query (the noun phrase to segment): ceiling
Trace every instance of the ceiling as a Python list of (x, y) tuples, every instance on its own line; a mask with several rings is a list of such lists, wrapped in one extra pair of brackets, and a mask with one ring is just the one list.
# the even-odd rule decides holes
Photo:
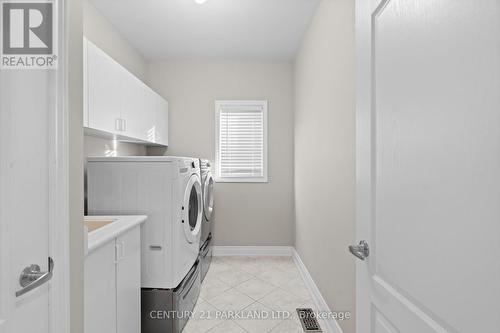
[(194, 0), (89, 0), (125, 38), (148, 60), (159, 59), (207, 58), (242, 59), (289, 59), (293, 58), (318, 4), (318, 0), (208, 0), (203, 4), (196, 4)]

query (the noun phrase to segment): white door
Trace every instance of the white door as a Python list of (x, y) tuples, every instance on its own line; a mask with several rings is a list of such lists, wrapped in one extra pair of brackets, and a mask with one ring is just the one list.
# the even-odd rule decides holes
[[(67, 267), (68, 246), (67, 184), (67, 139), (64, 100), (64, 52), (59, 52), (59, 70), (0, 69), (0, 333), (26, 333), (69, 332), (67, 287), (69, 283)], [(49, 272), (49, 256), (54, 262), (53, 272)], [(19, 278), (26, 268), (23, 287)], [(58, 49), (63, 50), (61, 42)]]
[(357, 118), (358, 148), (357, 152), (358, 206), (358, 240), (367, 240), (370, 252), (365, 261), (357, 260), (357, 332), (386, 333), (390, 332), (419, 333), (433, 332), (500, 333), (500, 0), (397, 0), (383, 1), (357, 0), (358, 95)]

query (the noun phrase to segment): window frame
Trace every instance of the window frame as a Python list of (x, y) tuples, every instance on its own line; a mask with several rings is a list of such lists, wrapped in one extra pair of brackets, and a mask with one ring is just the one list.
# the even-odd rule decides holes
[[(268, 100), (215, 100), (215, 158), (214, 179), (216, 182), (227, 183), (265, 183), (269, 182), (268, 177)], [(263, 112), (263, 175), (260, 177), (220, 177), (220, 159), (219, 155), (220, 151), (220, 112), (223, 107), (243, 107), (245, 106), (260, 107)]]

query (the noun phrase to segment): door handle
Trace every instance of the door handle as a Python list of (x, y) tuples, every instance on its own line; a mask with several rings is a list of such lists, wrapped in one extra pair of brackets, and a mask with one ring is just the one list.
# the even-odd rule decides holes
[(349, 248), (350, 253), (357, 257), (359, 259), (364, 261), (369, 255), (369, 247), (367, 242), (363, 240), (359, 242), (359, 245), (350, 245)]
[(49, 270), (46, 272), (41, 272), (40, 266), (36, 265), (31, 265), (26, 267), (22, 272), (19, 279), (19, 283), (23, 288), (15, 292), (16, 298), (42, 285), (47, 282), (53, 277), (54, 261), (50, 256), (48, 259), (48, 266)]

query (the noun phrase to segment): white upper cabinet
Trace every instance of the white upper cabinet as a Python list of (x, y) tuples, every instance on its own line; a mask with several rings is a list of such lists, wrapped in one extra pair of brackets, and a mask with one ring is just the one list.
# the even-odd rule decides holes
[(86, 85), (84, 90), (87, 110), (85, 110), (87, 114), (87, 127), (111, 133), (117, 133), (119, 125), (119, 121), (121, 113), (121, 84), (119, 72), (119, 68), (111, 57), (107, 55), (93, 44), (87, 41), (86, 66), (83, 67), (86, 74)]
[(151, 130), (155, 125), (155, 109), (153, 104), (154, 100), (151, 96), (155, 93), (137, 78), (127, 71), (122, 68), (122, 90), (123, 94), (121, 100), (121, 117), (122, 129), (121, 134), (131, 138), (135, 138), (144, 141), (149, 141), (153, 142), (150, 134)]
[(168, 102), (160, 96), (156, 94), (156, 108), (155, 119), (156, 123), (155, 130), (155, 142), (161, 145), (168, 146)]
[(111, 135), (119, 139), (157, 145), (168, 145), (168, 102), (160, 96), (122, 66), (91, 42), (84, 38), (84, 127), (93, 134), (107, 137)]

